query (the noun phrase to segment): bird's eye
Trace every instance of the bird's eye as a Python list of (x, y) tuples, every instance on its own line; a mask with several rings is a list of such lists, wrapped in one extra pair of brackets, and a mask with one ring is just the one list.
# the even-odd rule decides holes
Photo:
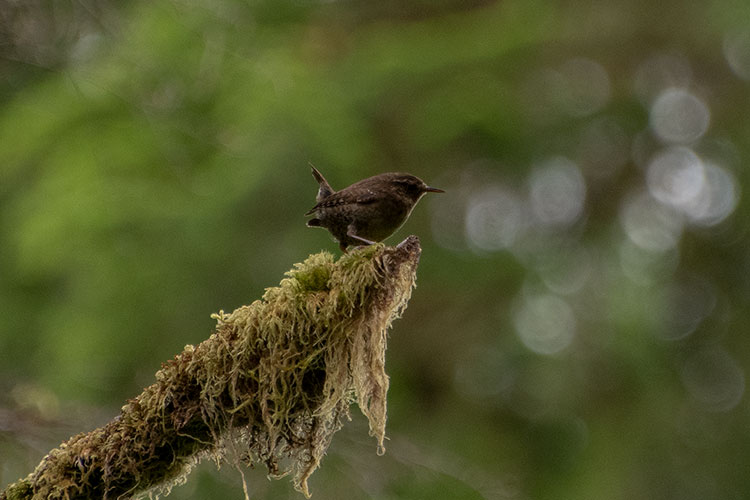
[(421, 188), (417, 185), (413, 183), (409, 182), (404, 182), (403, 184), (408, 192), (413, 193), (419, 192)]

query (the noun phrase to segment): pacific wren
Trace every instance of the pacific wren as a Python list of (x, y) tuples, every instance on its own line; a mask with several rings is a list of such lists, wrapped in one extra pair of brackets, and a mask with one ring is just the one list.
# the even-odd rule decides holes
[(349, 245), (370, 245), (383, 240), (390, 236), (405, 222), (415, 205), (426, 192), (442, 193), (444, 190), (427, 186), (421, 179), (407, 173), (386, 173), (367, 178), (338, 191), (334, 191), (326, 180), (316, 168), (312, 166), (312, 174), (319, 184), (316, 205), (304, 215), (316, 215), (306, 223), (310, 227), (321, 227), (327, 229), (338, 242), (343, 253)]

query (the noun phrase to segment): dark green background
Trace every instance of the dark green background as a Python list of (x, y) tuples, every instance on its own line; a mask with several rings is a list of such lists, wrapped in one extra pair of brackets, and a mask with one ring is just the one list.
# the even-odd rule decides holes
[[(339, 252), (325, 231), (305, 228), (303, 213), (313, 205), (316, 188), (307, 163), (313, 162), (336, 188), (384, 171), (407, 171), (448, 192), (425, 198), (390, 244), (414, 233), (424, 244), (417, 289), (404, 316), (392, 329), (387, 364), (391, 380), (387, 454), (380, 458), (360, 413), (337, 436), (310, 485), (315, 498), (388, 499), (740, 499), (749, 493), (750, 409), (745, 392), (749, 345), (748, 161), (750, 150), (750, 4), (745, 1), (668, 2), (418, 1), (323, 1), (8, 2), (0, 4), (0, 482), (4, 485), (30, 472), (49, 448), (115, 417), (124, 401), (149, 384), (160, 363), (208, 336), (215, 322), (208, 315), (254, 301), (295, 263), (322, 249)], [(240, 474), (205, 462), (169, 498), (242, 498)], [(246, 473), (252, 499), (302, 498), (286, 479), (268, 483), (261, 467)], [(657, 167), (664, 153), (691, 161)]]

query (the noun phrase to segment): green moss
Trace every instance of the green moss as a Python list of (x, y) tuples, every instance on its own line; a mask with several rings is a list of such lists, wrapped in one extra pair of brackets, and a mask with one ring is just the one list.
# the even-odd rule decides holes
[(306, 292), (325, 291), (329, 289), (329, 282), (331, 274), (331, 269), (333, 265), (333, 255), (327, 252), (322, 252), (311, 257), (302, 264), (296, 264), (294, 269), (284, 274), (295, 279), (299, 285), (301, 291)]
[[(21, 500), (31, 498), (32, 494), (33, 494), (31, 485), (28, 480), (24, 479), (12, 484), (7, 488), (5, 492), (0, 493), (0, 498), (6, 498), (9, 500)], [(5, 497), (2, 495), (6, 495)]]

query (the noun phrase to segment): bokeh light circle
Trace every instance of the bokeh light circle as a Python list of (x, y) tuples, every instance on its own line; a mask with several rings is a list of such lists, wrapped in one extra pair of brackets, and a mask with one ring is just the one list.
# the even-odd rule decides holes
[(708, 128), (710, 120), (710, 111), (705, 102), (685, 89), (679, 88), (668, 88), (658, 96), (651, 107), (650, 114), (650, 123), (655, 134), (665, 142), (676, 143), (691, 143), (704, 135)]
[(733, 212), (736, 207), (739, 196), (739, 187), (736, 179), (732, 173), (726, 169), (711, 162), (703, 162), (704, 180), (701, 190), (691, 203), (685, 206), (684, 210), (690, 219), (692, 223), (703, 226), (712, 226), (721, 222)]
[(507, 248), (515, 242), (518, 233), (522, 226), (523, 218), (522, 204), (519, 198), (514, 192), (496, 184), (474, 194), (469, 200), (465, 217), (466, 236), (471, 246), (482, 250), (493, 251)]
[(698, 198), (705, 183), (705, 173), (703, 162), (691, 149), (684, 147), (673, 147), (659, 152), (652, 158), (647, 171), (647, 183), (649, 191), (657, 200), (666, 205), (679, 209), (686, 209)]
[(724, 38), (723, 51), (728, 64), (734, 73), (743, 80), (750, 80), (750, 29), (737, 30), (727, 33)]
[(587, 58), (573, 58), (562, 64), (559, 70), (565, 91), (561, 96), (563, 96), (563, 107), (571, 116), (584, 116), (594, 113), (606, 105), (610, 98), (611, 92), (611, 84), (609, 76), (605, 68), (597, 61)]
[(566, 348), (573, 340), (576, 330), (576, 319), (572, 309), (567, 302), (557, 296), (550, 294), (524, 297), (513, 318), (516, 331), (523, 344), (531, 350), (540, 354), (551, 355), (559, 352)]
[(663, 205), (646, 193), (641, 192), (626, 198), (620, 210), (620, 221), (627, 236), (633, 243), (642, 249), (654, 252), (662, 252), (675, 247), (681, 236), (684, 225), (684, 218), (672, 209)]
[(568, 226), (574, 223), (580, 216), (583, 210), (586, 192), (586, 184), (580, 170), (576, 164), (567, 158), (557, 157), (549, 160), (533, 171), (530, 177), (530, 196), (531, 206), (534, 216), (542, 225), (551, 226)]
[(724, 412), (733, 409), (742, 399), (745, 389), (745, 374), (738, 362), (723, 349), (716, 347), (709, 347), (692, 354), (685, 362), (681, 373), (683, 382), (690, 395), (709, 410)]

